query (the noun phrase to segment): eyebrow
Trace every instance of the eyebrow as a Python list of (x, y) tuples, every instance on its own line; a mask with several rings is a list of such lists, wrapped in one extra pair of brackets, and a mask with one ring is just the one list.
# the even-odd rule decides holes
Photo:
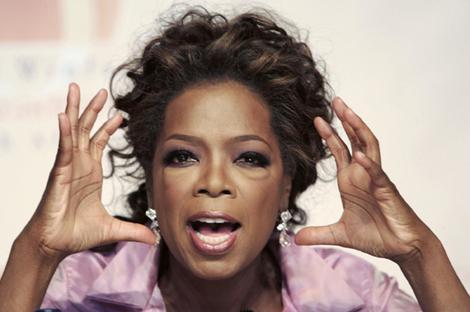
[[(260, 141), (267, 145), (271, 150), (271, 147), (270, 145), (266, 140), (261, 137), (257, 135), (251, 134), (245, 134), (247, 135), (242, 135), (231, 138), (228, 141), (229, 144), (237, 143), (255, 140), (256, 141)], [(201, 138), (194, 136), (176, 133), (169, 136), (165, 139), (165, 141), (172, 140), (170, 139), (186, 141), (191, 143), (204, 144), (204, 142)]]

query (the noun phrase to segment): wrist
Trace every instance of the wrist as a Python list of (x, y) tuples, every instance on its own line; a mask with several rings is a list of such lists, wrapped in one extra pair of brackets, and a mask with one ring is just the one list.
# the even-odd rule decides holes
[(432, 236), (420, 242), (410, 254), (395, 261), (398, 265), (402, 271), (414, 271), (425, 266), (437, 258), (447, 257), (445, 250), (442, 244), (438, 238), (434, 236)]
[(29, 259), (39, 266), (48, 266), (55, 267), (68, 255), (58, 252), (52, 252), (46, 247), (41, 242), (40, 235), (34, 231), (26, 227), (15, 240), (12, 247), (12, 251), (15, 251), (22, 254), (28, 255)]
[(470, 299), (466, 291), (458, 277), (450, 262), (443, 245), (433, 233), (432, 235), (423, 240), (416, 252), (412, 256), (408, 257), (397, 263), (406, 278), (410, 284), (416, 296), (421, 307), (425, 311), (469, 311), (470, 305)]
[(23, 231), (14, 241), (4, 272), (0, 281), (0, 310), (17, 311), (30, 311), (34, 310), (40, 306), (49, 283), (59, 264), (62, 259), (61, 257), (52, 257), (43, 254), (37, 245), (36, 241)]
[(441, 256), (446, 253), (442, 244), (438, 238), (427, 226), (423, 224), (421, 230), (414, 235), (415, 239), (411, 240), (411, 241), (406, 248), (410, 251), (390, 259), (394, 262), (403, 270), (410, 268), (416, 269), (416, 266), (424, 265), (426, 261), (436, 256)]

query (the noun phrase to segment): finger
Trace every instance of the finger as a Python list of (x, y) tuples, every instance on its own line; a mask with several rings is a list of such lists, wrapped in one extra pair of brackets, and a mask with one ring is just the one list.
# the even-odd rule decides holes
[(59, 127), (59, 144), (55, 162), (54, 165), (55, 168), (59, 168), (64, 167), (70, 164), (72, 160), (73, 152), (72, 134), (71, 133), (70, 123), (66, 114), (61, 113), (58, 115)]
[(340, 222), (332, 224), (325, 226), (314, 226), (306, 227), (299, 231), (295, 236), (295, 243), (298, 245), (336, 245), (344, 247), (350, 247), (349, 241), (344, 233), (344, 227)]
[(382, 211), (390, 211), (390, 215), (397, 215), (397, 211), (405, 212), (404, 216), (411, 214), (415, 217), (414, 212), (400, 194), (394, 183), (389, 178), (380, 166), (361, 152), (356, 152), (354, 155), (356, 162), (364, 168), (368, 173), (374, 186), (376, 186), (373, 193), (377, 201), (383, 203), (380, 206)]
[(152, 245), (154, 245), (156, 238), (154, 233), (147, 227), (141, 224), (114, 219), (112, 226), (112, 237), (110, 238), (111, 242), (126, 241), (131, 241), (140, 242)]
[(358, 164), (362, 166), (368, 173), (372, 181), (376, 186), (381, 187), (390, 187), (394, 188), (394, 185), (382, 169), (380, 165), (375, 162), (365, 154), (361, 152), (355, 152), (354, 157)]
[(345, 127), (348, 137), (353, 139), (357, 149), (364, 151), (366, 155), (367, 155), (376, 162), (380, 164), (381, 162), (379, 143), (377, 139), (373, 133), (361, 118), (339, 98), (335, 98), (335, 101), (333, 102), (333, 106), (338, 116), (343, 123), (343, 127), (346, 122), (350, 126), (349, 128)]
[(336, 97), (333, 101), (333, 108), (335, 112), (342, 124), (344, 130), (351, 144), (352, 152), (353, 153), (356, 151), (361, 151), (364, 149), (363, 148), (362, 144), (351, 126), (345, 119), (344, 114), (345, 111), (348, 107), (342, 101), (339, 97)]
[(314, 120), (314, 125), (320, 135), (326, 142), (328, 147), (332, 153), (335, 159), (338, 171), (342, 169), (349, 165), (351, 156), (347, 147), (345, 144), (329, 124), (320, 117), (316, 117)]
[(335, 97), (332, 102), (332, 106), (334, 111), (338, 117), (341, 121), (344, 121), (344, 113), (347, 108), (348, 108), (344, 102), (345, 101), (342, 101), (340, 97)]
[(107, 93), (105, 89), (100, 89), (94, 97), (84, 111), (81, 116), (78, 123), (78, 145), (79, 149), (83, 151), (87, 151), (89, 147), (90, 135), (91, 130), (97, 118), (98, 113), (100, 112), (103, 107), (105, 103), (107, 98)]
[(98, 131), (95, 134), (91, 140), (90, 147), (90, 153), (93, 159), (97, 161), (101, 161), (103, 151), (111, 136), (119, 127), (122, 122), (123, 117), (118, 113), (102, 125)]
[(361, 141), (356, 134), (350, 124), (345, 121), (342, 124), (345, 131), (351, 144), (352, 152), (353, 153), (356, 151), (360, 151), (365, 152), (365, 148)]
[(77, 133), (78, 125), (79, 107), (80, 99), (80, 90), (79, 86), (75, 83), (70, 83), (67, 98), (66, 113), (71, 126), (71, 131), (73, 146), (74, 148), (78, 148), (78, 137)]

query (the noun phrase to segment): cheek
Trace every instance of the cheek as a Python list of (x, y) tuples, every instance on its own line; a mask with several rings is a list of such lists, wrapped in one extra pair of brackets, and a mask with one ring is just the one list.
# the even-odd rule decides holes
[(177, 202), (183, 198), (181, 197), (186, 197), (192, 194), (192, 191), (194, 182), (194, 178), (191, 172), (178, 171), (174, 170), (162, 170), (161, 179), (160, 178), (161, 186), (159, 196), (160, 197), (170, 202)]
[(155, 189), (158, 201), (163, 204), (172, 206), (182, 200), (182, 199), (192, 195), (194, 184), (197, 179), (197, 174), (196, 170), (187, 169), (181, 170), (169, 168), (170, 169), (162, 169), (157, 172), (156, 176), (158, 183), (157, 187)]
[(280, 183), (278, 183), (277, 179), (270, 179), (261, 184), (259, 180), (251, 183), (247, 183), (245, 191), (242, 190), (244, 197), (245, 197), (248, 209), (245, 211), (246, 215), (244, 216), (247, 223), (253, 231), (259, 232), (261, 235), (261, 231), (270, 234), (273, 228), (280, 210), (281, 204), (281, 190)]
[(186, 199), (190, 198), (192, 194), (194, 179), (191, 174), (187, 172), (184, 173), (173, 170), (167, 170), (163, 169), (155, 174), (154, 199), (155, 205), (158, 211), (163, 230), (168, 224), (168, 228), (173, 229), (178, 225), (185, 220), (184, 210)]

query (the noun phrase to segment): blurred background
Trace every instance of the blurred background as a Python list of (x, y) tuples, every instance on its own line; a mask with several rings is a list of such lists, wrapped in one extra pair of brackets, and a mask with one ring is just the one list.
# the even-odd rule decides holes
[[(182, 3), (203, 5), (210, 9), (233, 15), (256, 6), (274, 10), (299, 27), (309, 43), (316, 58), (322, 60), (335, 94), (340, 95), (369, 125), (381, 142), (383, 166), (409, 204), (442, 241), (458, 274), (468, 290), (470, 286), (470, 274), (468, 240), (470, 221), (470, 158), (470, 91), (470, 1), (436, 1), (379, 1), (373, 0), (351, 1), (292, 1), (276, 0), (272, 1), (187, 1)], [(0, 256), (0, 272), (6, 263), (12, 243), (33, 213), (42, 195), (56, 152), (58, 139), (57, 114), (64, 110), (67, 84), (75, 80), (82, 88), (82, 106), (102, 87), (107, 87), (112, 70), (138, 51), (145, 39), (157, 29), (157, 18), (173, 5), (175, 1), (125, 0), (0, 0)], [(330, 224), (338, 219), (342, 210), (335, 181), (320, 181), (301, 196), (298, 203), (309, 211), (309, 224)], [(113, 179), (105, 180), (103, 202), (112, 214), (122, 211), (123, 195), (134, 186)], [(396, 265), (388, 260), (374, 258), (352, 250), (398, 279), (401, 287), (411, 294), (412, 290)], [(332, 162), (319, 165), (326, 176), (332, 172)], [(97, 123), (105, 121), (109, 102)], [(119, 131), (112, 140), (119, 140)]]

